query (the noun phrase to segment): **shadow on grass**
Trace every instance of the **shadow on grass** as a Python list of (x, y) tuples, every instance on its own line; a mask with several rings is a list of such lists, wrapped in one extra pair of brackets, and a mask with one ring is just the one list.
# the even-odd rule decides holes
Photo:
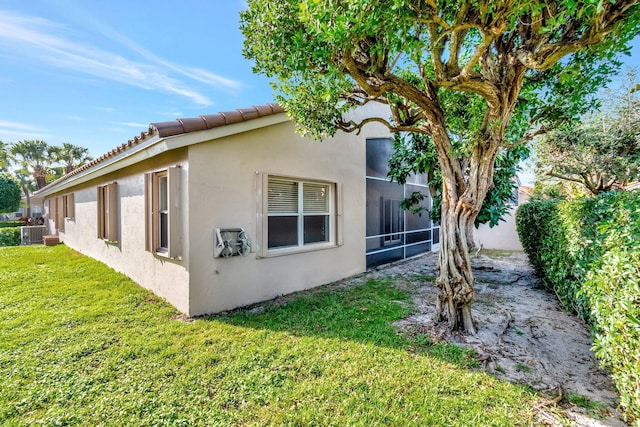
[(392, 323), (407, 316), (412, 310), (411, 295), (409, 291), (398, 289), (391, 279), (372, 279), (361, 285), (347, 288), (339, 288), (334, 285), (330, 285), (307, 292), (301, 292), (290, 297), (282, 304), (277, 300), (264, 303), (252, 308), (240, 309), (222, 314), (209, 316), (204, 319), (219, 321), (232, 325), (290, 333), (299, 336), (312, 336), (353, 341), (380, 346), (402, 349), (420, 354), (425, 354), (466, 368), (477, 366), (475, 351), (466, 348), (443, 342), (434, 344), (428, 336), (418, 334), (411, 337), (397, 329)]

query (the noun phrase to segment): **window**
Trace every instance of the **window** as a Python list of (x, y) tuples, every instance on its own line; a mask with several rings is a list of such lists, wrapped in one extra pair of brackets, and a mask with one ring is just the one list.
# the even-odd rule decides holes
[(404, 227), (404, 222), (403, 220), (404, 212), (401, 207), (401, 200), (385, 199), (383, 201), (383, 232), (384, 246), (400, 243), (402, 234)]
[(272, 251), (288, 249), (309, 249), (325, 244), (340, 244), (340, 236), (335, 233), (337, 226), (337, 205), (339, 186), (332, 183), (260, 175), (262, 182), (260, 187), (264, 193), (259, 209), (262, 219), (258, 225), (263, 227), (258, 234), (263, 238), (260, 251), (263, 256)]
[[(48, 200), (49, 208), (49, 219), (55, 222), (55, 229), (65, 232), (65, 219), (73, 219), (75, 216), (75, 210), (74, 193), (58, 196)], [(37, 205), (32, 208), (31, 216), (36, 217), (42, 214), (41, 210)]]
[(146, 250), (174, 258), (179, 258), (180, 254), (179, 211), (180, 189), (180, 167), (172, 167), (164, 170), (146, 174), (145, 179), (146, 215)]
[(50, 198), (52, 199), (48, 199), (48, 219), (49, 221), (53, 221), (54, 224), (53, 224), (51, 232), (56, 234), (58, 226), (57, 202), (57, 198)]
[(75, 219), (75, 204), (74, 195), (75, 194), (72, 193), (62, 196), (63, 214), (64, 218)]
[(97, 189), (97, 238), (113, 242), (118, 242), (118, 210), (117, 187), (117, 183), (111, 183), (104, 186), (99, 186)]

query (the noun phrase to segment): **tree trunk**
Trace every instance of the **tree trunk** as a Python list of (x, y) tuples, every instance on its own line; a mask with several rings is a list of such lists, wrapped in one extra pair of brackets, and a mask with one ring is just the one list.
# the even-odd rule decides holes
[(46, 178), (46, 169), (41, 166), (37, 165), (32, 168), (34, 168), (33, 175), (37, 185), (38, 189), (42, 189), (43, 188), (47, 185)]
[[(474, 278), (471, 267), (467, 237), (467, 226), (469, 219), (469, 213), (462, 209), (459, 209), (460, 205), (456, 200), (452, 200), (448, 197), (443, 197), (441, 217), (441, 237), (438, 267), (439, 273), (435, 283), (438, 288), (438, 298), (436, 304), (435, 321), (446, 321), (450, 330), (464, 329), (468, 334), (476, 334), (476, 329), (471, 310), (471, 303), (473, 298)], [(445, 178), (442, 180), (446, 183), (442, 186), (447, 187)], [(442, 192), (444, 196), (448, 192)]]
[(465, 230), (466, 235), (468, 250), (471, 251), (477, 248), (476, 247), (476, 246), (474, 238), (475, 219), (467, 222), (466, 227), (466, 232)]
[(26, 216), (27, 218), (31, 217), (31, 213), (30, 198), (29, 190), (25, 184), (21, 183), (22, 190), (24, 194), (27, 207), (26, 212)]
[(441, 162), (441, 171), (443, 180), (441, 222), (441, 236), (437, 279), (438, 297), (436, 304), (435, 322), (446, 321), (450, 330), (462, 330), (471, 335), (477, 333), (471, 310), (475, 279), (471, 268), (470, 249), (475, 246), (473, 242), (473, 224), (480, 210), (482, 203), (492, 184), (494, 163), (497, 152), (497, 145), (479, 143), (474, 149), (468, 179), (464, 184), (456, 180), (455, 169), (447, 166), (454, 163)]

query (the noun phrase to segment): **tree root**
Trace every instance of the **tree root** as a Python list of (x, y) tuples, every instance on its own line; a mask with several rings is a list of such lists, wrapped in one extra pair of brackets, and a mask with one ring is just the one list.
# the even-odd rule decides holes
[(505, 310), (506, 319), (505, 324), (501, 332), (498, 336), (497, 346), (498, 345), (499, 347), (502, 343), (502, 338), (509, 328), (513, 320), (512, 316), (508, 310)]
[(558, 396), (552, 399), (546, 400), (538, 404), (534, 405), (533, 409), (538, 415), (538, 416), (551, 425), (557, 425), (557, 417), (552, 413), (544, 409), (558, 404), (564, 399), (564, 393), (562, 385), (559, 382), (557, 386), (558, 392)]

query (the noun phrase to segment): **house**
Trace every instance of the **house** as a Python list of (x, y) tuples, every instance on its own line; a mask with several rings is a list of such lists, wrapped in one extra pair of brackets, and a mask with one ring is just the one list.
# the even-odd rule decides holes
[[(146, 132), (52, 183), (37, 193), (45, 199), (45, 211), (50, 234), (57, 234), (65, 244), (114, 268), (165, 299), (189, 316), (219, 312), (334, 281), (363, 271), (369, 267), (434, 249), (439, 233), (426, 216), (410, 215), (400, 209), (400, 200), (414, 190), (425, 188), (424, 178), (414, 177), (406, 186), (388, 182), (386, 164), (392, 143), (388, 130), (380, 124), (367, 125), (359, 135), (341, 132), (321, 143), (300, 137), (280, 106), (272, 104), (150, 125)], [(355, 118), (366, 116), (365, 108), (354, 111)]]
[(27, 199), (23, 194), (21, 197), (21, 202), (20, 209), (16, 212), (11, 213), (7, 214), (0, 214), (0, 220), (17, 220), (21, 218), (28, 218), (37, 219), (41, 218), (44, 214), (44, 206), (43, 199), (30, 194), (29, 201)]

